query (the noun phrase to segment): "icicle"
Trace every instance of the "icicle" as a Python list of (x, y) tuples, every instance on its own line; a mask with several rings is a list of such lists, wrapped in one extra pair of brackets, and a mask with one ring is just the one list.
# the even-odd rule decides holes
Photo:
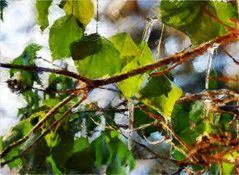
[(209, 86), (209, 78), (212, 67), (212, 60), (215, 49), (217, 49), (219, 46), (220, 45), (216, 43), (212, 45), (214, 46), (208, 49), (209, 55), (208, 65), (206, 74), (205, 83), (205, 89), (208, 90)]
[(129, 99), (128, 102), (129, 119), (129, 125), (128, 123), (129, 127), (129, 130), (132, 131), (128, 133), (128, 149), (131, 150), (132, 148), (132, 134), (134, 127), (133, 125), (134, 121), (134, 104), (132, 99)]
[[(207, 69), (205, 81), (205, 90), (208, 90), (209, 88), (209, 82), (210, 74), (212, 67), (212, 63), (213, 55), (215, 51), (219, 46), (220, 45), (216, 43), (212, 45), (214, 46), (208, 49), (209, 57)], [(205, 116), (208, 117), (209, 117), (209, 113), (211, 108), (211, 100), (209, 96), (207, 99), (206, 98), (204, 102), (205, 106)]]
[(160, 57), (160, 52), (162, 40), (164, 31), (164, 27), (165, 27), (163, 23), (162, 25), (160, 37), (157, 48), (156, 60), (157, 59), (161, 58)]
[(146, 22), (145, 27), (143, 33), (142, 42), (146, 42), (147, 43), (149, 39), (152, 29), (153, 25), (153, 23), (155, 19), (148, 19)]
[(205, 89), (208, 90), (209, 88), (209, 78), (212, 66), (212, 63), (213, 53), (209, 53), (209, 57), (207, 69), (205, 80)]

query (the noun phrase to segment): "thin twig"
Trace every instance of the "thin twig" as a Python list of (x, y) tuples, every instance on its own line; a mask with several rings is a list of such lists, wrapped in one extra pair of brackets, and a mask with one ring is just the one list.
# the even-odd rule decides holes
[(227, 99), (234, 100), (236, 100), (235, 101), (239, 99), (239, 94), (236, 92), (231, 90), (225, 89), (220, 89), (216, 90), (211, 90), (205, 91), (195, 94), (191, 94), (189, 93), (177, 100), (177, 103), (181, 103), (193, 101), (198, 100), (204, 100), (208, 98), (209, 95), (210, 97), (210, 99), (218, 103), (221, 102), (227, 102)]
[(55, 64), (44, 58), (40, 57), (36, 57), (36, 59), (40, 59), (58, 68), (63, 70), (64, 68), (61, 67)]
[(239, 61), (235, 58), (223, 47), (222, 48), (223, 52), (224, 52), (232, 59), (235, 64), (239, 65)]
[(170, 67), (167, 68), (161, 71), (153, 72), (155, 73), (150, 74), (150, 76), (160, 76), (169, 72), (175, 68), (179, 65), (180, 65), (180, 63), (176, 63)]

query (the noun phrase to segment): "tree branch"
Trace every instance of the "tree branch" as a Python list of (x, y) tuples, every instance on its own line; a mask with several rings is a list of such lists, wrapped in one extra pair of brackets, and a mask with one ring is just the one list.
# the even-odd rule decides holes
[(239, 61), (230, 54), (226, 49), (222, 47), (223, 52), (224, 52), (232, 59), (235, 64), (239, 65)]
[[(177, 100), (177, 103), (181, 103), (193, 101), (198, 100), (203, 100), (208, 99), (209, 96), (210, 98), (210, 99), (218, 105), (225, 105), (223, 104), (228, 103), (228, 100), (232, 100), (235, 101), (239, 100), (239, 94), (236, 92), (231, 90), (223, 89), (220, 89), (216, 90), (210, 90), (201, 92), (197, 94), (191, 94), (189, 93)], [(225, 96), (220, 96), (223, 95)]]
[(54, 69), (42, 67), (32, 66), (20, 65), (5, 63), (0, 63), (0, 67), (5, 68), (14, 69), (18, 69), (27, 71), (40, 72), (48, 72), (62, 75), (77, 79), (78, 80), (80, 80), (90, 85), (91, 85), (92, 81), (85, 77), (79, 75), (73, 72), (66, 70)]
[(202, 44), (195, 48), (190, 51), (183, 51), (174, 55), (163, 58), (156, 62), (151, 64), (146, 65), (128, 72), (108, 78), (104, 79), (93, 80), (94, 87), (96, 87), (114, 83), (124, 80), (136, 75), (145, 73), (150, 70), (152, 70), (163, 67), (163, 66), (177, 62), (184, 62), (188, 60), (192, 59), (200, 55), (201, 55), (214, 45), (214, 44), (223, 45), (227, 44), (236, 40), (239, 39), (239, 32), (232, 32), (230, 33), (216, 38), (212, 40)]
[[(16, 65), (5, 63), (0, 63), (0, 67), (5, 68), (15, 69), (19, 69), (28, 71), (49, 72), (67, 76), (70, 77), (80, 80), (84, 82), (89, 86), (93, 88), (114, 83), (119, 82), (139, 74), (142, 74), (154, 69), (161, 68), (166, 65), (176, 63), (182, 63), (203, 54), (205, 52), (215, 44), (222, 45), (224, 45), (239, 39), (239, 33), (238, 31), (234, 31), (230, 33), (223, 36), (218, 37), (212, 40), (202, 44), (195, 48), (190, 51), (183, 51), (171, 56), (165, 57), (154, 63), (146, 65), (122, 74), (113, 76), (109, 78), (92, 80), (77, 74), (76, 73), (65, 70), (53, 69), (43, 67), (31, 66), (20, 65)], [(171, 69), (167, 70), (170, 71)]]

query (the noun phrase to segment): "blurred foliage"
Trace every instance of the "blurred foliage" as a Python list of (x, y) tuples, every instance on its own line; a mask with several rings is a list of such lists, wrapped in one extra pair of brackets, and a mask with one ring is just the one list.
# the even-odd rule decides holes
[(163, 22), (168, 25), (173, 27), (183, 32), (190, 37), (193, 44), (198, 44), (209, 40), (222, 35), (228, 32), (228, 26), (235, 27), (235, 24), (230, 21), (230, 18), (238, 19), (237, 8), (230, 3), (217, 1), (173, 1), (163, 0), (160, 5), (160, 14)]

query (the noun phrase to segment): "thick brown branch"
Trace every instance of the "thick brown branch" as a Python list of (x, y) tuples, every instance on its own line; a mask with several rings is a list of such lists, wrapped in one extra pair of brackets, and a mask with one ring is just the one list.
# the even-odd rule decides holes
[(73, 72), (66, 70), (54, 69), (42, 67), (32, 66), (20, 65), (5, 63), (0, 63), (0, 67), (5, 68), (13, 69), (17, 69), (29, 71), (38, 72), (48, 72), (62, 75), (74, 78), (78, 80), (80, 80), (90, 85), (91, 85), (92, 81), (85, 77), (79, 75)]
[(195, 48), (190, 51), (184, 51), (171, 56), (166, 57), (154, 63), (146, 65), (128, 72), (118, 75), (106, 79), (102, 79), (94, 80), (93, 82), (95, 86), (95, 87), (109, 84), (119, 82), (128, 78), (134, 76), (145, 73), (150, 70), (152, 70), (163, 67), (163, 66), (177, 62), (184, 62), (188, 60), (192, 59), (200, 55), (201, 55), (214, 45), (214, 44), (223, 45), (227, 44), (236, 40), (239, 38), (239, 33), (237, 32), (233, 32), (226, 35), (218, 37), (215, 39), (202, 44), (199, 46)]

